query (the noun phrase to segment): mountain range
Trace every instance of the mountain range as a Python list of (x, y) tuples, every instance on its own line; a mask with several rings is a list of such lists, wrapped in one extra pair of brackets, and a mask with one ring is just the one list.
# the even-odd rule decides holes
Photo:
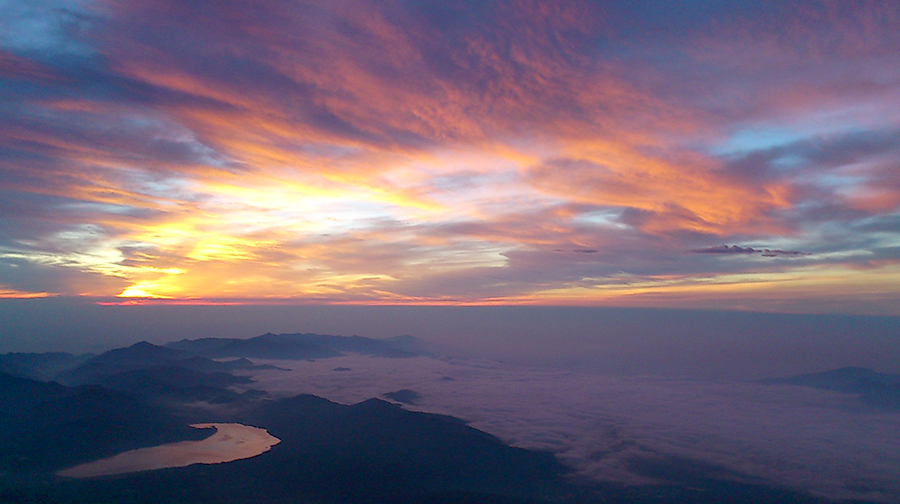
[(167, 344), (167, 348), (185, 351), (195, 355), (213, 358), (234, 357), (293, 360), (330, 358), (350, 353), (392, 358), (403, 358), (428, 354), (427, 344), (413, 337), (405, 336), (387, 339), (376, 339), (357, 336), (342, 336), (311, 334), (277, 334), (267, 333), (250, 339), (216, 338), (208, 338), (178, 341)]
[(845, 367), (839, 369), (765, 380), (764, 383), (773, 384), (803, 386), (856, 395), (865, 403), (875, 407), (892, 410), (900, 410), (900, 375), (894, 374), (881, 373), (870, 369), (858, 367)]
[[(657, 484), (629, 486), (591, 481), (577, 475), (549, 453), (517, 448), (454, 417), (411, 411), (401, 405), (374, 398), (348, 406), (310, 395), (276, 398), (252, 389), (251, 379), (232, 372), (264, 368), (249, 359), (277, 355), (279, 349), (296, 360), (355, 353), (387, 358), (403, 358), (427, 353), (427, 346), (410, 337), (387, 340), (306, 334), (264, 335), (246, 340), (222, 339), (183, 340), (162, 347), (145, 342), (96, 355), (40, 354), (7, 354), (0, 357), (4, 371), (0, 375), (0, 502), (6, 504), (184, 503), (211, 504), (371, 503), (392, 504), (459, 503), (541, 504), (564, 503), (710, 504), (731, 502), (824, 504), (820, 498), (747, 480), (739, 475), (709, 465), (649, 452), (631, 462), (637, 472), (655, 480)], [(232, 462), (139, 472), (110, 477), (71, 479), (54, 475), (58, 470), (125, 451), (172, 442), (205, 438), (210, 433), (189, 427), (190, 423), (235, 422), (263, 428), (282, 441), (260, 456)], [(412, 408), (419, 395), (404, 388), (384, 396)], [(844, 382), (832, 377), (804, 378), (809, 383)]]

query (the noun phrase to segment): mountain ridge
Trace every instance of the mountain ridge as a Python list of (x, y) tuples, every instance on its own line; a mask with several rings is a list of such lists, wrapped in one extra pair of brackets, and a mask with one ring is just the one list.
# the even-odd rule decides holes
[(889, 410), (900, 410), (900, 374), (881, 373), (868, 368), (853, 366), (847, 366), (840, 368), (819, 372), (802, 374), (785, 377), (760, 380), (766, 384), (802, 386), (855, 395), (868, 405)]
[(216, 338), (184, 339), (166, 344), (165, 348), (183, 351), (196, 355), (212, 358), (234, 357), (247, 358), (293, 360), (318, 359), (336, 357), (351, 353), (390, 358), (406, 358), (426, 354), (427, 344), (411, 336), (398, 337), (387, 339), (378, 339), (359, 336), (340, 336), (310, 333), (266, 333), (255, 337), (246, 339), (234, 338)]

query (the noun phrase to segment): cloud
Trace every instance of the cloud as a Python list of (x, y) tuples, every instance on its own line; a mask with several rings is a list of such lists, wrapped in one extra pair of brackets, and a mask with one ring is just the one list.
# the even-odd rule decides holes
[[(854, 397), (801, 387), (756, 385), (752, 383), (687, 381), (646, 377), (618, 378), (554, 369), (522, 368), (490, 361), (464, 361), (418, 358), (389, 363), (382, 359), (350, 356), (314, 363), (276, 363), (292, 372), (266, 371), (254, 374), (257, 386), (278, 394), (312, 393), (350, 404), (405, 387), (421, 395), (415, 409), (458, 416), (516, 446), (550, 451), (580, 474), (600, 480), (634, 484), (653, 482), (638, 468), (637, 460), (678, 460), (721, 468), (724, 477), (742, 476), (838, 499), (867, 499), (889, 503), (900, 497), (898, 447), (895, 426), (897, 414), (868, 410)], [(335, 365), (351, 369), (342, 373), (333, 372)]]
[(0, 24), (0, 48), (22, 54), (39, 58), (68, 58), (82, 56), (91, 49), (83, 44), (83, 32), (92, 28), (96, 20), (90, 13), (89, 2), (81, 1), (37, 0), (26, 4), (4, 1), (0, 6), (3, 14)]
[[(0, 5), (11, 28), (0, 38), (0, 71), (5, 99), (0, 111), (0, 226), (5, 232), (4, 250), (36, 266), (78, 270), (79, 275), (60, 274), (56, 292), (118, 294), (122, 284), (166, 297), (254, 296), (341, 301), (438, 302), (603, 301), (624, 282), (641, 286), (640, 296), (713, 283), (738, 285), (738, 277), (777, 286), (811, 275), (809, 268), (880, 268), (886, 277), (894, 275), (897, 234), (888, 229), (900, 206), (900, 182), (897, 178), (900, 77), (892, 64), (899, 16), (889, 7), (871, 4), (787, 3), (771, 9), (738, 3), (662, 7), (646, 2), (544, 4), (525, 1), (449, 5), (439, 2), (290, 2), (275, 0), (212, 5), (130, 0), (113, 3), (47, 1)], [(775, 257), (797, 256), (793, 262), (740, 260), (722, 261), (714, 254), (683, 259), (683, 250), (702, 250), (720, 243), (767, 243)], [(813, 299), (823, 289), (800, 282), (793, 297)], [(831, 273), (832, 291), (846, 290), (861, 283)], [(44, 288), (17, 277), (16, 286), (26, 292)], [(848, 301), (846, 309), (867, 312), (870, 306)], [(94, 289), (71, 278), (96, 278)]]

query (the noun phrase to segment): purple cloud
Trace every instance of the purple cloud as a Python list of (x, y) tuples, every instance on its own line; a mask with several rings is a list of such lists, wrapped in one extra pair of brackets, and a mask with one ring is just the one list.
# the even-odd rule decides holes
[[(0, 181), (0, 259), (24, 261), (44, 275), (58, 274), (60, 293), (118, 295), (123, 284), (154, 295), (197, 298), (222, 294), (340, 301), (381, 302), (604, 302), (596, 293), (626, 284), (641, 285), (647, 301), (667, 287), (689, 291), (721, 276), (772, 279), (774, 291), (815, 266), (833, 272), (834, 290), (848, 293), (845, 309), (864, 312), (896, 302), (897, 290), (885, 286), (874, 301), (860, 301), (860, 269), (880, 269), (883, 278), (898, 278), (896, 216), (899, 206), (900, 80), (895, 63), (900, 21), (895, 6), (883, 3), (787, 2), (762, 7), (743, 2), (657, 5), (652, 2), (574, 2), (563, 5), (520, 2), (465, 3), (350, 0), (342, 3), (270, 0), (214, 4), (135, 0), (110, 3), (43, 1), (5, 7), (0, 20)], [(0, 269), (0, 283), (27, 292), (45, 289), (48, 281)], [(798, 286), (792, 297), (814, 310), (821, 289)], [(721, 255), (795, 258), (789, 261), (721, 261)], [(738, 305), (769, 309), (770, 291)], [(782, 249), (710, 244), (778, 243)], [(247, 291), (264, 284), (274, 292)]]

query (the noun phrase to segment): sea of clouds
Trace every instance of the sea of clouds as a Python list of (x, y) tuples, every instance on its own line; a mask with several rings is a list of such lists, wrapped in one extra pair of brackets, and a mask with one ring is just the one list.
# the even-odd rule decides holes
[(867, 408), (855, 396), (802, 387), (744, 382), (704, 381), (650, 377), (617, 377), (563, 369), (537, 368), (483, 360), (437, 359), (426, 357), (391, 359), (363, 356), (348, 356), (314, 361), (266, 361), (291, 371), (267, 370), (254, 372), (255, 386), (278, 396), (309, 393), (348, 405), (402, 389), (412, 389), (421, 396), (409, 409), (455, 416), (517, 447), (550, 451), (579, 475), (602, 481), (636, 484), (653, 482), (635, 470), (635, 461), (688, 459), (719, 467), (723, 473), (749, 481), (782, 485), (836, 499), (854, 498), (882, 502), (900, 502), (900, 413)]

